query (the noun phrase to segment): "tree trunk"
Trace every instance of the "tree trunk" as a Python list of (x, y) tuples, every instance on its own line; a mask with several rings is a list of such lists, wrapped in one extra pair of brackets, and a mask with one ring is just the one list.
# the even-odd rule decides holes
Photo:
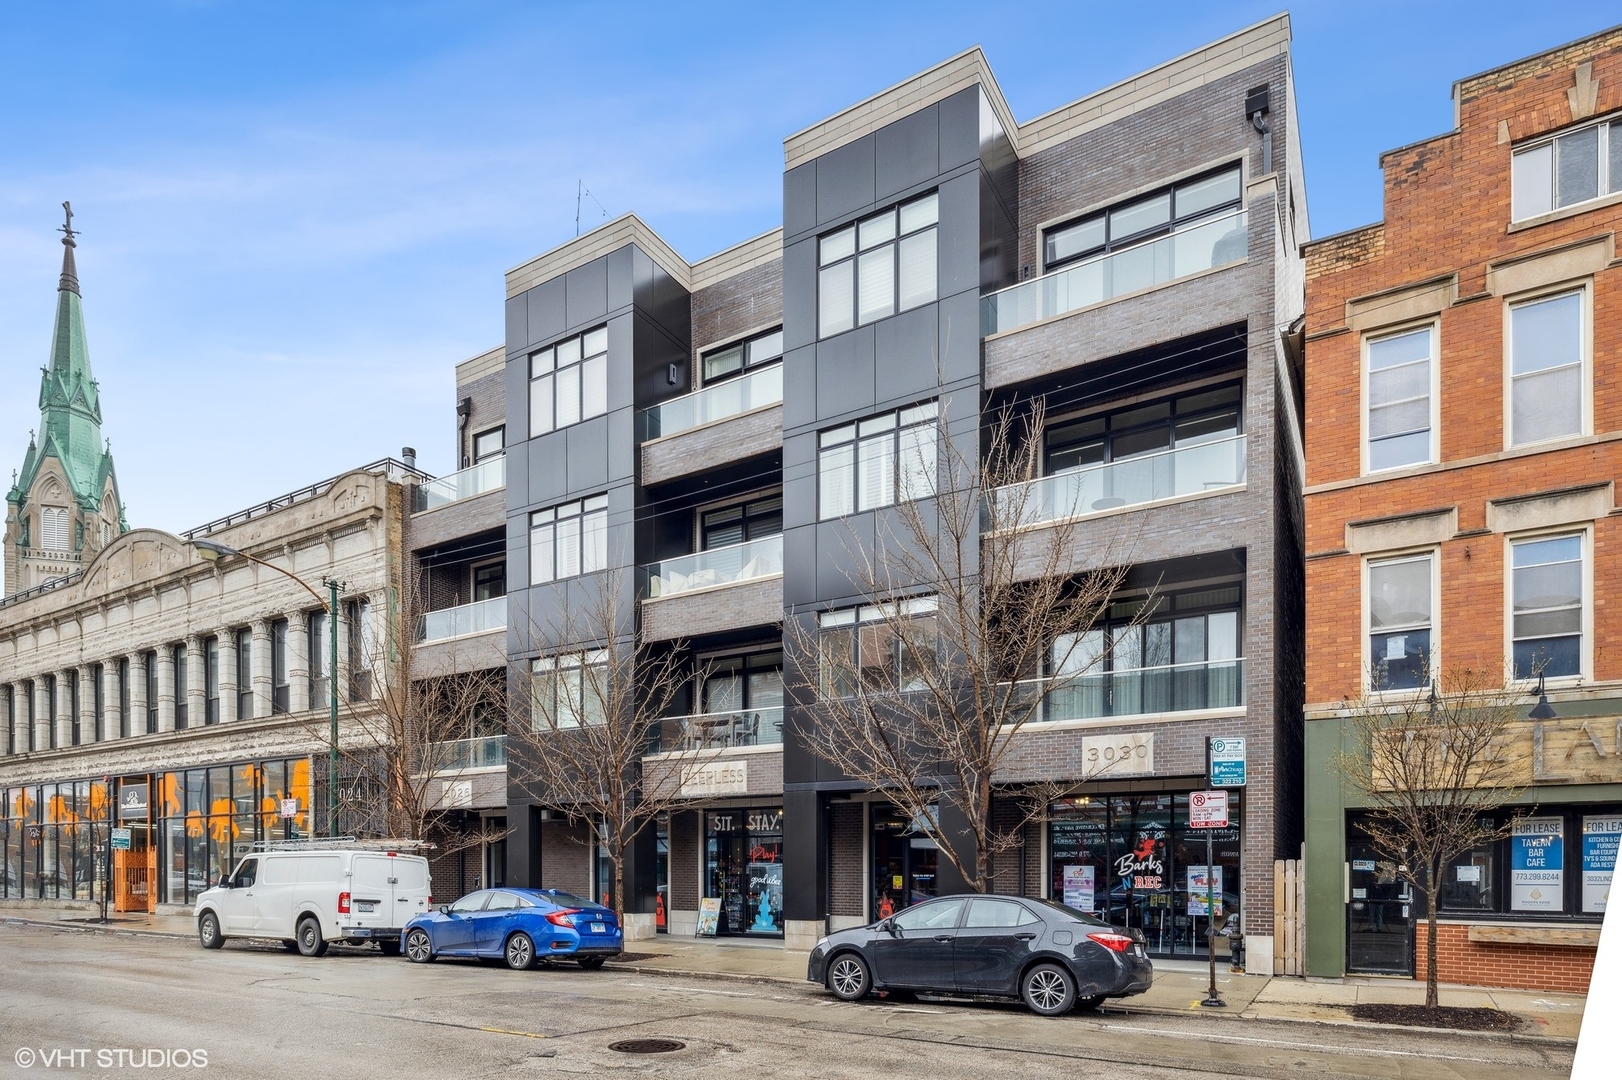
[(1426, 975), (1426, 1008), (1435, 1008), (1439, 1006), (1438, 976), (1437, 967), (1437, 935), (1436, 890), (1433, 884), (1425, 890), (1427, 905), (1427, 921), (1426, 932), (1427, 952)]
[(624, 846), (616, 842), (611, 858), (613, 870), (611, 906), (623, 931), (625, 925), (624, 880)]

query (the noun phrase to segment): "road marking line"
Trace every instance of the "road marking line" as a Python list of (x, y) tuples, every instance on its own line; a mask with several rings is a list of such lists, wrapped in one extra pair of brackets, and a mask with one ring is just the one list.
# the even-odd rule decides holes
[(539, 1039), (544, 1039), (549, 1037), (547, 1035), (522, 1031), (496, 1028), (494, 1027), (479, 1027), (478, 1030), (485, 1032), (511, 1035)]

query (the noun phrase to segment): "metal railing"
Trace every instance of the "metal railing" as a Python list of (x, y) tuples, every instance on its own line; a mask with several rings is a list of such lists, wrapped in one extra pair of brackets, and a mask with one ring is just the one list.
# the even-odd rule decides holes
[(1246, 212), (1242, 209), (1133, 246), (1097, 256), (986, 296), (982, 300), (982, 336), (989, 336), (1087, 307), (1104, 301), (1247, 258)]
[(505, 456), (500, 456), (433, 480), (426, 481), (417, 487), (414, 510), (420, 512), (466, 499), (505, 487)]
[(428, 642), (507, 628), (507, 598), (502, 596), (455, 607), (428, 612), (419, 618), (418, 642)]
[(783, 550), (781, 533), (755, 540), (649, 564), (644, 569), (647, 581), (647, 598), (655, 599), (711, 587), (736, 584), (783, 573)]
[(78, 570), (64, 576), (47, 579), (39, 584), (0, 599), (0, 607), (11, 605), (76, 582), (82, 578), (86, 571)]
[(499, 735), (433, 743), (428, 750), (434, 772), (440, 773), (473, 769), (503, 768), (507, 765), (506, 735)]
[(1244, 658), (1130, 669), (1092, 672), (1070, 679), (1043, 678), (1007, 684), (1014, 695), (1041, 697), (1038, 710), (1032, 719), (1038, 722), (1116, 717), (1238, 707), (1244, 705)]
[(429, 474), (393, 458), (384, 458), (240, 511), (179, 534), (182, 539), (196, 539), (260, 516), (324, 494), (339, 480), (353, 472), (383, 473), (393, 479), (400, 479), (409, 476), (424, 480), (429, 478)]
[(1224, 491), (1245, 484), (1247, 437), (1243, 434), (1123, 460), (1065, 471), (1022, 484), (1011, 485), (988, 492), (982, 505), (982, 528), (988, 531), (1053, 522), (1186, 496)]
[(783, 401), (783, 373), (781, 364), (774, 364), (749, 373), (655, 405), (641, 413), (640, 440), (645, 441), (674, 434)]
[(711, 750), (745, 746), (776, 745), (782, 744), (783, 706), (726, 711), (669, 718), (662, 720), (659, 749), (663, 751), (684, 751)]

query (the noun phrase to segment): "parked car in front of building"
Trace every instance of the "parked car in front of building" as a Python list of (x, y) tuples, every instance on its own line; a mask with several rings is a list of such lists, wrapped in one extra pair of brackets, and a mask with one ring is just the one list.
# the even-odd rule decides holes
[(386, 956), (397, 953), (403, 927), (414, 916), (430, 910), (432, 902), (429, 867), (426, 858), (391, 851), (343, 848), (325, 849), (313, 847), (299, 850), (258, 852), (242, 858), (234, 873), (200, 894), (194, 910), (201, 945), (216, 950), (230, 937), (273, 938), (307, 956), (324, 956), (330, 943), (377, 943)]
[(1020, 998), (1035, 1013), (1053, 1017), (1077, 1008), (1095, 1009), (1109, 998), (1141, 994), (1151, 986), (1152, 970), (1139, 930), (1116, 927), (1077, 910), (1048, 900), (998, 895), (950, 896), (920, 903), (870, 925), (836, 932), (818, 941), (809, 958), (807, 980), (823, 984), (842, 1000), (855, 1001), (876, 990)]
[(434, 911), (417, 916), (405, 926), (400, 941), (406, 956), (415, 963), (426, 963), (441, 957), (501, 958), (513, 969), (526, 970), (545, 960), (571, 958), (587, 970), (599, 969), (607, 959), (623, 951), (623, 931), (614, 911), (577, 896), (556, 890), (501, 888), (476, 891)]

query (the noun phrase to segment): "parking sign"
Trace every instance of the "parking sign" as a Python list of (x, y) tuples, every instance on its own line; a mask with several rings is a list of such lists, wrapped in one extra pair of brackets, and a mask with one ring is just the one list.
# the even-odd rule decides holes
[(1241, 737), (1209, 738), (1210, 781), (1211, 787), (1243, 787), (1246, 783), (1246, 768), (1245, 739)]
[(1211, 829), (1226, 828), (1229, 823), (1228, 791), (1223, 790), (1192, 792), (1189, 797), (1189, 827), (1195, 829)]

